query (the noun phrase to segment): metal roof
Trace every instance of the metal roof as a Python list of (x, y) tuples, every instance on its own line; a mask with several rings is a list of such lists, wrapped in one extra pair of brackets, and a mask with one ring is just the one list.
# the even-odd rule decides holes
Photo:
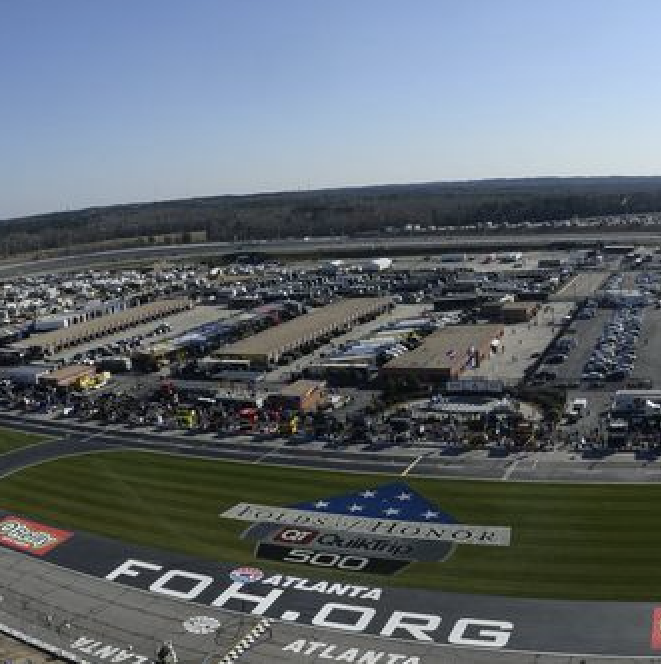
[(343, 299), (299, 317), (268, 329), (255, 335), (222, 348), (216, 353), (217, 356), (230, 355), (267, 355), (284, 351), (316, 338), (328, 331), (362, 316), (367, 315), (387, 306), (391, 301), (391, 297), (378, 297), (376, 298), (365, 298)]
[(124, 327), (132, 326), (145, 321), (152, 317), (162, 316), (182, 310), (190, 306), (190, 301), (186, 298), (175, 298), (177, 299), (159, 300), (111, 314), (106, 315), (61, 329), (35, 335), (15, 343), (14, 348), (26, 348), (35, 347), (48, 348), (57, 347), (64, 344), (72, 344), (99, 335), (108, 334)]
[(384, 365), (384, 369), (451, 369), (463, 366), (470, 360), (471, 349), (478, 349), (483, 348), (502, 335), (504, 327), (498, 324), (486, 324), (482, 325), (461, 325), (445, 327), (429, 335), (419, 347), (409, 352), (400, 355)]

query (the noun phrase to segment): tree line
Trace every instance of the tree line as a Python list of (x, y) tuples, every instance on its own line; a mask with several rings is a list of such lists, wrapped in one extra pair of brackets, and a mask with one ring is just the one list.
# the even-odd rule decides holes
[(371, 187), (241, 196), (227, 196), (92, 208), (48, 214), (0, 222), (0, 255), (5, 256), (52, 250), (74, 251), (81, 244), (123, 241), (136, 244), (154, 242), (161, 235), (171, 235), (181, 242), (193, 241), (195, 234), (203, 233), (208, 241), (241, 241), (309, 236), (370, 234), (389, 229), (400, 229), (409, 224), (447, 226), (534, 222), (624, 214), (661, 212), (661, 178), (547, 178), (543, 179), (508, 180)]

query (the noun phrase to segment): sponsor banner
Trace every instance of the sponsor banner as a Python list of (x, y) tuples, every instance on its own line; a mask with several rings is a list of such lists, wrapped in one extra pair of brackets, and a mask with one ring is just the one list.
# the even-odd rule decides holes
[(73, 532), (53, 528), (25, 518), (14, 516), (6, 516), (0, 520), (0, 544), (21, 551), (30, 553), (35, 555), (42, 556), (73, 536)]
[(278, 545), (294, 546), (298, 548), (309, 548), (337, 553), (380, 557), (401, 560), (429, 562), (441, 562), (454, 551), (456, 545), (451, 543), (422, 541), (408, 539), (378, 537), (310, 529), (294, 526), (275, 526), (271, 524), (256, 524), (244, 532), (242, 537), (246, 539), (254, 539)]
[[(442, 562), (448, 559), (456, 549), (457, 543), (453, 541), (397, 537), (390, 528), (388, 534), (364, 534), (355, 530), (356, 525), (373, 524), (385, 517), (397, 517), (399, 526), (424, 523), (426, 528), (443, 528), (457, 524), (455, 517), (434, 504), (403, 482), (391, 483), (287, 506), (291, 509), (321, 515), (325, 522), (330, 515), (347, 519), (343, 523), (350, 523), (351, 532), (305, 525), (283, 525), (267, 522), (255, 523), (241, 534), (243, 539), (257, 539), (260, 543), (297, 548), (288, 555), (288, 561), (311, 565), (339, 567), (349, 571), (361, 572), (369, 568), (383, 568), (382, 564), (367, 564), (372, 559), (389, 559), (396, 562), (392, 570), (401, 569), (400, 562)], [(363, 561), (362, 565), (355, 565), (356, 560)], [(394, 573), (389, 568), (385, 573)]]
[(653, 612), (652, 621), (651, 639), (650, 641), (652, 649), (657, 650), (661, 649), (661, 608), (655, 608)]
[(359, 572), (367, 574), (384, 575), (392, 575), (400, 571), (411, 563), (407, 560), (398, 560), (387, 558), (382, 558), (343, 554), (311, 549), (303, 549), (266, 543), (258, 543), (256, 551), (256, 556), (261, 559), (305, 565), (322, 569), (334, 569), (346, 572)]
[(247, 503), (240, 503), (221, 513), (220, 517), (238, 520), (300, 526), (368, 535), (387, 536), (408, 539), (488, 546), (509, 546), (511, 529), (507, 527), (493, 527), (472, 525), (431, 523), (427, 522), (404, 521), (371, 517), (357, 517), (307, 510), (262, 505)]

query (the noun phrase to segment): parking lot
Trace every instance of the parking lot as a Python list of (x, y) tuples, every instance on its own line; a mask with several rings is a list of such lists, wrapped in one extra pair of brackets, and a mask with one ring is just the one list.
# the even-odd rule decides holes
[[(278, 430), (294, 444), (383, 445), (466, 446), (498, 450), (529, 449), (540, 440), (562, 441), (555, 428), (566, 388), (570, 398), (588, 398), (589, 404), (578, 423), (559, 432), (587, 438), (608, 424), (605, 416), (615, 391), (644, 380), (656, 387), (661, 366), (661, 311), (653, 308), (660, 289), (658, 274), (616, 268), (620, 258), (605, 257), (581, 267), (581, 255), (551, 251), (397, 258), (386, 268), (372, 260), (310, 261), (296, 267), (235, 265), (213, 274), (205, 267), (195, 266), (155, 273), (138, 271), (73, 277), (60, 283), (22, 282), (13, 285), (7, 305), (9, 321), (23, 325), (26, 307), (16, 313), (10, 305), (31, 297), (43, 330), (71, 293), (90, 308), (92, 286), (105, 297), (145, 292), (149, 298), (175, 295), (206, 304), (61, 352), (52, 359), (99, 360), (101, 378), (95, 384), (53, 394), (41, 386), (30, 369), (16, 372), (4, 398), (8, 405), (22, 412), (36, 412), (92, 420), (122, 428), (126, 424), (206, 435), (273, 434), (275, 411), (282, 417)], [(358, 298), (391, 296), (396, 309), (349, 329), (340, 327), (313, 340), (304, 338), (297, 348), (265, 348), (274, 357), (260, 358), (262, 337), (300, 336), (304, 320), (295, 317)], [(498, 389), (512, 395), (531, 367), (540, 364), (532, 384), (560, 387), (539, 396), (540, 420), (510, 412), (508, 428), (482, 404), (472, 401), (471, 389)], [(267, 407), (256, 392), (274, 393), (301, 377), (328, 382), (328, 398), (317, 414), (302, 410), (297, 427), (289, 426), (284, 410)], [(471, 412), (466, 429), (444, 429), (448, 422), (424, 422), (425, 432), (406, 411), (407, 398), (446, 391), (464, 390), (466, 403), (453, 406), (456, 418)], [(430, 354), (420, 363), (410, 358), (442, 326), (459, 326), (460, 341), (438, 354), (437, 364), (450, 370), (430, 378)], [(212, 322), (225, 320), (240, 312), (225, 326), (209, 326), (175, 345), (161, 343)], [(498, 326), (485, 347), (473, 340), (477, 326)], [(639, 298), (650, 300), (640, 323), (629, 320), (626, 307), (640, 307)], [(407, 366), (397, 381), (386, 367), (398, 361)], [(138, 345), (156, 345), (152, 354), (138, 352)], [(36, 329), (18, 328), (16, 336), (37, 334)], [(471, 417), (483, 418), (484, 431), (477, 431)], [(588, 312), (574, 310), (589, 298)], [(256, 409), (256, 420), (244, 412)], [(32, 369), (38, 373), (44, 368), (40, 362)], [(535, 390), (525, 395), (535, 402)], [(7, 353), (8, 366), (16, 354)], [(454, 377), (451, 389), (444, 381)]]
[(595, 346), (596, 342), (604, 327), (612, 315), (611, 311), (599, 309), (593, 318), (584, 320), (578, 319), (574, 321), (564, 336), (573, 340), (576, 345), (572, 348), (566, 361), (560, 364), (545, 365), (543, 370), (551, 371), (556, 374), (556, 378), (550, 382), (556, 385), (566, 385), (580, 382), (584, 366)]
[(648, 307), (644, 316), (640, 336), (637, 347), (638, 355), (633, 374), (633, 379), (645, 381), (649, 380), (655, 388), (661, 384), (661, 309)]
[(494, 354), (480, 367), (471, 371), (467, 376), (502, 380), (507, 384), (515, 384), (522, 379), (525, 371), (545, 349), (557, 331), (557, 327), (572, 308), (572, 303), (564, 302), (555, 302), (548, 305), (542, 306), (532, 322), (509, 325), (505, 326), (505, 333), (501, 341), (500, 352)]

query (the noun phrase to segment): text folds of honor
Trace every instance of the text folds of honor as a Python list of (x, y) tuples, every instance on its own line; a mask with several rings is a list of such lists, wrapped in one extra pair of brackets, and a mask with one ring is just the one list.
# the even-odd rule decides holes
[(277, 507), (246, 503), (239, 503), (220, 514), (221, 517), (243, 521), (271, 523), (312, 527), (335, 531), (348, 532), (367, 535), (377, 535), (401, 538), (489, 546), (510, 546), (511, 529), (507, 527), (498, 527), (406, 521), (368, 517), (357, 517), (307, 510)]

